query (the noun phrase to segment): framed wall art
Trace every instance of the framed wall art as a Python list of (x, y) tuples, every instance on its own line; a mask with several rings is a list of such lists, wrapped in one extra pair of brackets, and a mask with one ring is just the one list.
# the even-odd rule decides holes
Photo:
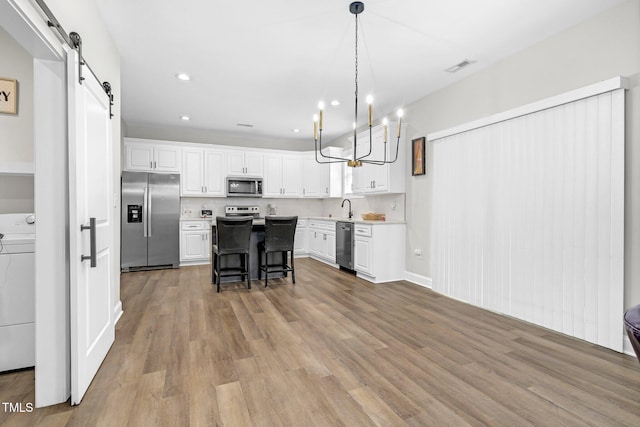
[(17, 114), (17, 80), (13, 79), (6, 78), (0, 77), (0, 113), (9, 114)]
[(412, 176), (420, 175), (424, 175), (426, 171), (425, 170), (425, 137), (420, 137), (412, 140)]

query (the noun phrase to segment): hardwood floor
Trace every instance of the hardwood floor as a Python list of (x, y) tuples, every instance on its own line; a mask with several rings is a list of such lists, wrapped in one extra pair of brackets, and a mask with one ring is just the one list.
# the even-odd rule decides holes
[[(295, 286), (288, 279), (274, 279), (266, 289), (256, 282), (249, 292), (243, 284), (224, 285), (221, 293), (216, 295), (207, 266), (123, 274), (122, 297), (125, 313), (117, 326), (116, 341), (80, 406), (64, 404), (24, 413), (10, 413), (0, 408), (1, 426), (218, 426), (240, 426), (501, 425), (507, 426), (548, 425), (640, 426), (640, 365), (634, 358), (455, 301), (405, 281), (374, 285), (309, 259), (297, 259)], [(33, 370), (0, 375), (0, 402), (33, 402)]]

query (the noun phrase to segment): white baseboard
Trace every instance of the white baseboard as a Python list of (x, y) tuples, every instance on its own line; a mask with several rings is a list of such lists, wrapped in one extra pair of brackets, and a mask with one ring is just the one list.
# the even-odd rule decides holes
[(207, 260), (197, 260), (185, 261), (181, 261), (179, 265), (181, 267), (193, 266), (198, 265), (203, 265), (210, 264), (210, 259), (205, 259)]
[(414, 273), (407, 271), (405, 271), (405, 280), (413, 283), (427, 288), (432, 289), (432, 280), (431, 278)]
[(626, 333), (623, 339), (623, 353), (630, 355), (635, 357), (636, 355), (634, 351), (628, 336), (627, 337)]
[(122, 303), (123, 302), (119, 301), (118, 302), (114, 308), (114, 326), (117, 324), (121, 317), (123, 313), (122, 307)]

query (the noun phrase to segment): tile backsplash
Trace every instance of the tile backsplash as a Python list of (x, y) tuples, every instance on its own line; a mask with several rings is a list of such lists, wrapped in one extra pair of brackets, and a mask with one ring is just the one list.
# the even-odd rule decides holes
[(181, 201), (182, 208), (181, 217), (200, 217), (201, 209), (211, 209), (213, 216), (224, 216), (224, 208), (228, 205), (251, 206), (255, 205), (260, 206), (262, 215), (267, 215), (275, 210), (275, 214), (280, 215), (317, 216), (322, 215), (323, 209), (323, 201), (320, 199), (282, 199), (248, 198), (182, 198)]
[[(212, 216), (223, 216), (225, 205), (239, 205), (243, 206), (256, 205), (260, 206), (262, 215), (269, 215), (275, 208), (275, 215), (297, 215), (303, 217), (327, 217), (344, 218), (348, 216), (348, 204), (341, 208), (343, 198), (319, 199), (282, 199), (260, 198), (181, 198), (181, 217), (199, 218), (202, 209), (212, 209)], [(405, 194), (386, 194), (384, 195), (370, 195), (366, 197), (350, 197), (355, 218), (360, 219), (360, 214), (369, 212), (385, 213), (387, 220), (396, 220), (401, 221), (405, 220)]]

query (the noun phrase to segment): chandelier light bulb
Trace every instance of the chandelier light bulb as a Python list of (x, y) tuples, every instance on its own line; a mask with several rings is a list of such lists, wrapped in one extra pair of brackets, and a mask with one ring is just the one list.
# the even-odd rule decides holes
[(397, 113), (398, 117), (398, 122), (397, 137), (400, 138), (401, 134), (401, 128), (402, 118), (404, 113), (402, 109), (399, 109)]
[(368, 124), (370, 128), (372, 125), (373, 120), (372, 119), (372, 107), (373, 99), (372, 95), (368, 95), (366, 98), (366, 101), (368, 105)]
[(372, 95), (368, 95), (366, 98), (366, 100), (367, 104), (371, 105), (373, 103), (373, 99)]
[(397, 114), (398, 117), (401, 118), (403, 117), (404, 113), (405, 112), (401, 109), (398, 109)]

